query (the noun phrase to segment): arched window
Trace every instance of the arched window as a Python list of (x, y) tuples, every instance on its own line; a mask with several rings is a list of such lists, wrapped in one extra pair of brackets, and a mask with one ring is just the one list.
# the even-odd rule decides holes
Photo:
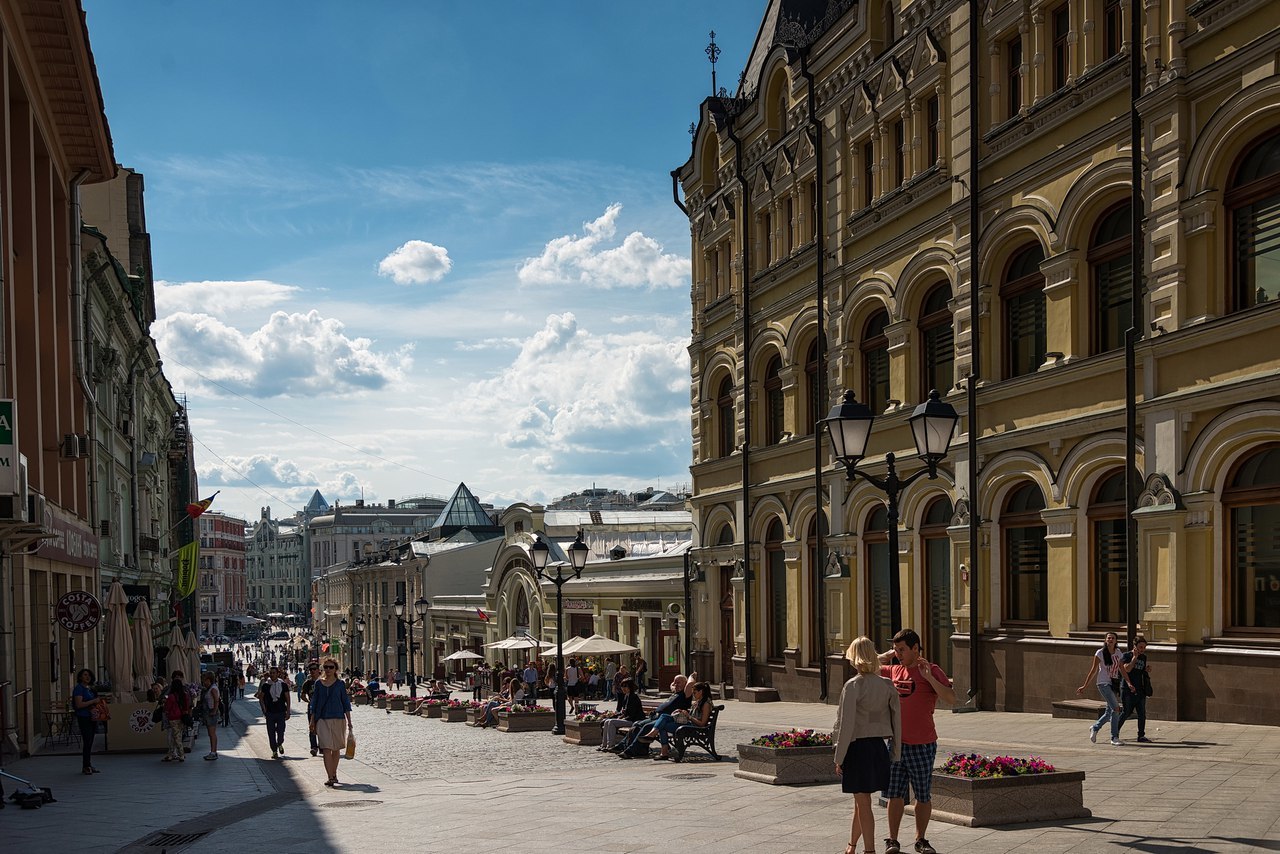
[(717, 396), (718, 456), (726, 457), (733, 453), (736, 447), (736, 420), (734, 408), (734, 391), (732, 379), (726, 376), (721, 382)]
[(768, 608), (768, 622), (767, 655), (770, 660), (782, 660), (787, 644), (788, 601), (785, 556), (782, 545), (783, 533), (782, 523), (776, 517), (767, 528), (764, 544), (766, 557)]
[(953, 656), (950, 638), (955, 628), (952, 621), (951, 546), (947, 531), (953, 512), (950, 500), (945, 497), (939, 497), (930, 503), (920, 528), (923, 545), (925, 582), (927, 589), (927, 604), (925, 641), (928, 658), (941, 666), (945, 672), (951, 673)]
[(1095, 355), (1123, 347), (1125, 331), (1130, 326), (1130, 310), (1132, 294), (1131, 205), (1126, 203), (1114, 208), (1102, 217), (1095, 227), (1087, 257), (1092, 281), (1091, 311), (1093, 316), (1091, 349)]
[(873, 413), (879, 414), (885, 411), (890, 393), (888, 339), (885, 331), (890, 319), (887, 311), (879, 311), (869, 319), (864, 328), (860, 345), (862, 355), (863, 371), (864, 402), (870, 407)]
[(1251, 147), (1237, 164), (1225, 198), (1225, 204), (1229, 212), (1234, 265), (1232, 310), (1242, 310), (1280, 299), (1280, 133), (1275, 133)]
[(1125, 484), (1124, 471), (1120, 470), (1103, 479), (1095, 490), (1087, 511), (1090, 532), (1091, 568), (1091, 602), (1090, 625), (1099, 627), (1112, 628), (1125, 623), (1125, 586), (1127, 559)]
[(1033, 483), (1025, 483), (1013, 491), (1006, 502), (999, 522), (1004, 538), (1004, 560), (1005, 602), (1007, 619), (1012, 622), (1047, 623), (1047, 560), (1046, 527), (1039, 512), (1046, 507), (1039, 486)]
[(818, 340), (815, 338), (808, 348), (804, 370), (806, 391), (805, 400), (807, 407), (803, 425), (804, 435), (814, 434), (817, 428), (817, 421), (825, 416), (823, 409), (823, 402), (819, 396), (819, 381)]
[(894, 570), (888, 544), (888, 519), (887, 508), (882, 505), (876, 507), (867, 518), (862, 537), (866, 559), (866, 591), (868, 636), (874, 641), (878, 650), (890, 648), (892, 636), (892, 614), (890, 606), (890, 572)]
[(780, 443), (785, 427), (785, 408), (783, 388), (783, 382), (781, 377), (782, 361), (776, 354), (769, 362), (766, 369), (764, 385), (765, 397), (765, 445), (774, 445)]
[(1257, 451), (1237, 466), (1224, 493), (1223, 502), (1230, 513), (1230, 594), (1229, 628), (1239, 632), (1270, 635), (1280, 633), (1280, 445), (1272, 445)]
[(919, 327), (922, 354), (921, 365), (922, 370), (920, 398), (924, 399), (930, 391), (935, 389), (945, 396), (954, 384), (954, 341), (953, 320), (948, 304), (951, 298), (951, 292), (948, 284), (944, 283), (936, 286), (928, 293), (922, 306)]
[(1033, 373), (1044, 363), (1046, 352), (1046, 302), (1044, 292), (1044, 278), (1039, 268), (1045, 257), (1042, 249), (1038, 243), (1020, 249), (1011, 259), (999, 294), (1003, 303), (1006, 346), (1004, 372), (1005, 379)]
[(718, 167), (718, 139), (716, 133), (710, 132), (704, 142), (701, 164), (701, 177), (704, 195), (708, 197), (719, 188)]
[(734, 543), (734, 534), (732, 526), (727, 523), (722, 525), (715, 541), (716, 545), (730, 545)]

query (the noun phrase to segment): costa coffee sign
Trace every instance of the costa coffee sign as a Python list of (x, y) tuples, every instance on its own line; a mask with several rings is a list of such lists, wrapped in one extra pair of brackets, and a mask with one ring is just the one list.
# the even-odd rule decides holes
[(55, 621), (67, 631), (73, 633), (82, 633), (90, 631), (98, 625), (102, 616), (102, 609), (98, 599), (92, 594), (86, 591), (74, 591), (64, 594), (57, 602), (55, 608)]

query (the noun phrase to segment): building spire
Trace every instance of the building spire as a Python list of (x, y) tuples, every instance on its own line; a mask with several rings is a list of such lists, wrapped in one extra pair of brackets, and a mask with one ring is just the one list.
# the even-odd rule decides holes
[(704, 49), (711, 66), (711, 83), (712, 95), (715, 96), (717, 92), (716, 79), (716, 64), (721, 51), (715, 41), (716, 35), (713, 29), (709, 34), (710, 38), (710, 44)]

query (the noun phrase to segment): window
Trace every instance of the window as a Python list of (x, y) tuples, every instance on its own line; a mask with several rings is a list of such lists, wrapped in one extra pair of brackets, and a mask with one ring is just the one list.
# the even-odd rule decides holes
[(762, 250), (762, 266), (766, 267), (773, 263), (772, 242), (773, 221), (771, 213), (765, 213), (762, 218), (761, 223), (761, 233), (760, 238)]
[(1104, 0), (1102, 33), (1103, 37), (1103, 58), (1108, 59), (1120, 54), (1123, 41), (1123, 5), (1122, 0)]
[(718, 536), (715, 541), (717, 545), (732, 545), (734, 542), (734, 535), (732, 525), (725, 524), (721, 526)]
[(804, 424), (805, 436), (817, 432), (817, 421), (825, 416), (823, 409), (823, 402), (819, 396), (819, 387), (820, 383), (818, 353), (818, 341), (816, 337), (809, 347), (806, 357), (804, 370), (805, 374), (807, 411)]
[(941, 121), (940, 100), (936, 95), (928, 99), (926, 106), (926, 114), (928, 130), (927, 151), (927, 159), (926, 168), (930, 168), (939, 162), (941, 155), (941, 142), (943, 130)]
[(922, 383), (920, 398), (924, 398), (928, 392), (935, 389), (945, 396), (954, 385), (954, 339), (953, 320), (948, 304), (951, 298), (950, 288), (946, 283), (935, 286), (929, 293), (923, 304), (919, 323), (922, 358)]
[(1249, 149), (1236, 167), (1225, 201), (1230, 217), (1234, 264), (1232, 310), (1242, 310), (1280, 299), (1280, 134), (1274, 134)]
[(719, 457), (726, 457), (732, 454), (736, 446), (736, 419), (734, 409), (734, 392), (732, 380), (725, 376), (720, 385), (717, 397), (718, 443), (717, 449)]
[(1007, 619), (1014, 622), (1047, 622), (1047, 559), (1046, 530), (1040, 512), (1045, 506), (1040, 489), (1034, 483), (1027, 483), (1015, 489), (1006, 501), (999, 523), (1004, 535), (1005, 599)]
[(783, 531), (781, 521), (774, 518), (767, 530), (764, 546), (766, 554), (769, 611), (768, 622), (768, 657), (772, 660), (781, 660), (787, 645), (787, 623), (788, 617), (787, 586), (785, 556), (782, 546)]
[(795, 220), (794, 199), (789, 195), (785, 200), (784, 206), (785, 212), (785, 228), (783, 246), (783, 252), (788, 255), (794, 250)]
[(921, 535), (923, 542), (925, 580), (927, 592), (927, 626), (924, 640), (928, 658), (941, 666), (945, 672), (951, 673), (953, 657), (950, 639), (955, 627), (952, 620), (950, 540), (947, 533), (953, 511), (949, 499), (942, 497), (934, 500), (929, 506), (921, 525)]
[(1052, 13), (1052, 35), (1053, 41), (1052, 52), (1052, 61), (1053, 87), (1054, 91), (1066, 87), (1070, 74), (1070, 48), (1069, 44), (1070, 28), (1070, 12), (1068, 4), (1064, 4)]
[(862, 145), (863, 185), (863, 207), (870, 207), (874, 200), (874, 149), (873, 142), (867, 141)]
[(884, 42), (886, 49), (897, 42), (896, 12), (894, 2), (885, 2), (883, 8), (885, 37)]
[(868, 636), (875, 642), (877, 650), (889, 649), (893, 635), (890, 602), (890, 572), (894, 570), (888, 544), (888, 515), (885, 506), (879, 506), (869, 515), (863, 534), (863, 540), (867, 564), (866, 578), (867, 588), (866, 592)]
[(1044, 281), (1040, 269), (1044, 254), (1039, 244), (1032, 244), (1017, 252), (1011, 260), (1000, 293), (1004, 306), (1005, 339), (1007, 343), (1005, 358), (1005, 378), (1011, 378), (1033, 373), (1044, 363), (1046, 352), (1046, 303), (1043, 289)]
[(869, 320), (864, 328), (860, 346), (863, 359), (863, 372), (864, 400), (874, 413), (883, 413), (887, 407), (890, 393), (888, 340), (885, 330), (890, 320), (886, 311), (880, 311)]
[(1023, 54), (1021, 37), (1018, 36), (1006, 43), (1006, 63), (1005, 76), (1006, 98), (1006, 118), (1011, 119), (1019, 115), (1022, 105), (1022, 72)]
[(895, 160), (893, 180), (894, 186), (901, 186), (908, 176), (905, 122), (900, 120), (894, 124), (893, 129)]
[(1280, 445), (1271, 445), (1260, 450), (1244, 460), (1233, 473), (1223, 497), (1224, 506), (1230, 510), (1230, 603), (1229, 626), (1237, 631), (1280, 633)]
[(1091, 613), (1090, 617), (1091, 625), (1110, 627), (1118, 626), (1125, 623), (1125, 585), (1127, 562), (1127, 549), (1125, 487), (1124, 473), (1122, 469), (1106, 477), (1097, 487), (1088, 508), (1092, 577)]
[(1130, 309), (1132, 296), (1131, 205), (1126, 203), (1115, 208), (1101, 218), (1095, 228), (1088, 255), (1092, 284), (1092, 308), (1094, 321), (1092, 332), (1092, 352), (1096, 354), (1118, 349), (1124, 345), (1125, 332), (1130, 325)]
[(768, 364), (765, 374), (764, 388), (765, 392), (765, 445), (775, 445), (781, 441), (784, 430), (784, 422), (785, 409), (782, 377), (780, 376), (782, 365), (781, 357), (775, 355)]
[(811, 180), (806, 185), (806, 190), (802, 214), (807, 222), (804, 237), (806, 243), (816, 239), (816, 231), (820, 223), (820, 211), (818, 200), (816, 180)]

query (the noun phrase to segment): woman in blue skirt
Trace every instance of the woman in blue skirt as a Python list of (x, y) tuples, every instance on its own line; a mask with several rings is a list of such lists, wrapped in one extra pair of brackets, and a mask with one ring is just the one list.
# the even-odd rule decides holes
[(843, 791), (855, 797), (850, 841), (845, 854), (855, 854), (857, 838), (861, 836), (865, 854), (874, 853), (875, 823), (871, 807), (871, 794), (888, 788), (890, 761), (899, 761), (901, 749), (901, 719), (899, 695), (893, 683), (879, 675), (881, 665), (873, 642), (865, 636), (856, 639), (846, 651), (846, 658), (853, 664), (858, 674), (843, 685), (834, 730), (836, 772), (841, 775)]

